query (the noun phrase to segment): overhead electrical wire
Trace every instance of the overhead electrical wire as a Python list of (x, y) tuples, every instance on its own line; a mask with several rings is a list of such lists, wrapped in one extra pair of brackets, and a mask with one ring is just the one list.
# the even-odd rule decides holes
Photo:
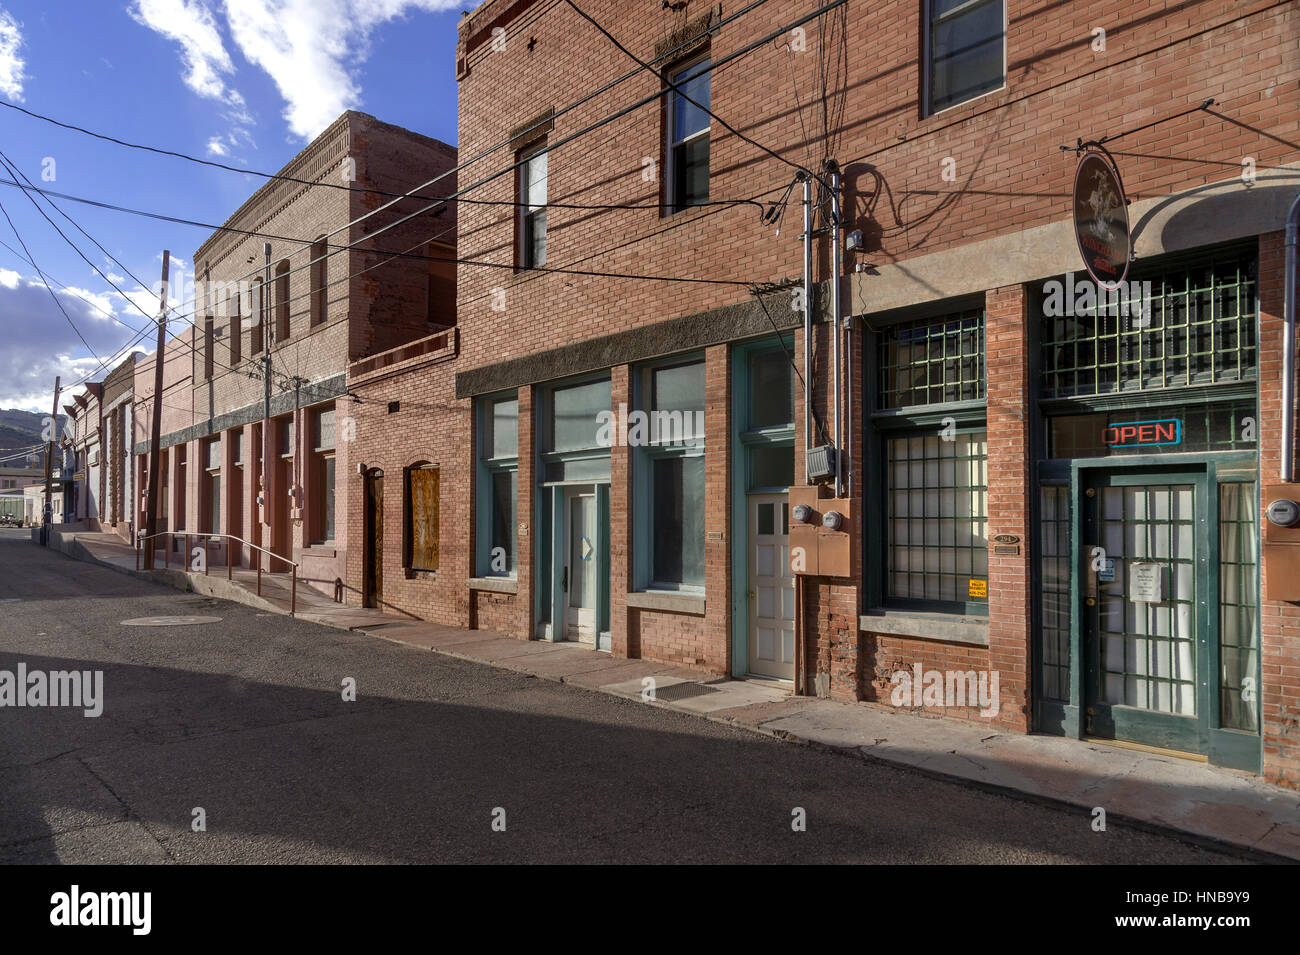
[[(324, 255), (311, 260), (298, 268), (290, 270), (290, 272), (309, 267), (315, 263), (347, 249), (353, 249), (362, 243), (372, 239), (382, 232), (402, 224), (419, 215), (429, 212), (435, 207), (449, 201), (454, 201), (471, 190), (478, 188), (518, 167), (520, 163), (516, 162), (459, 191), (451, 196), (441, 197), (432, 205), (405, 216), (380, 228), (374, 232), (355, 241), (335, 248)], [(667, 276), (636, 275), (631, 273), (613, 272), (602, 272), (594, 270), (560, 269), (551, 268), (545, 271), (557, 272), (565, 274), (586, 275), (601, 277), (666, 281), (678, 281), (701, 282), (709, 284), (723, 284), (741, 286), (748, 286), (753, 284), (746, 282), (690, 278)], [(771, 42), (774, 38), (820, 15), (826, 11), (840, 6), (846, 0), (834, 0), (810, 14), (772, 33), (760, 40), (735, 51), (712, 66), (712, 70), (715, 72), (761, 45)], [(664, 95), (662, 90), (649, 97), (645, 97), (633, 104), (603, 118), (593, 123), (581, 130), (555, 143), (548, 146), (546, 151), (550, 151), (584, 136), (597, 129)], [(405, 198), (414, 198), (418, 193), (413, 189), (412, 192), (403, 194), (388, 203), (382, 205), (329, 234), (334, 235), (393, 205)], [(452, 261), (462, 264), (514, 269), (514, 265), (503, 263), (492, 263), (469, 259), (459, 258), (453, 259), (444, 257), (428, 256), (413, 256), (430, 260)], [(471, 163), (488, 155), (510, 142), (512, 140), (505, 140), (452, 169), (444, 172), (430, 181), (426, 186), (450, 174), (466, 167)], [(567, 111), (588, 100), (594, 96), (627, 78), (641, 71), (638, 69), (611, 83), (587, 97), (565, 107), (563, 111)], [(387, 253), (382, 250), (375, 250), (363, 249), (362, 252), (371, 252), (375, 254), (388, 254), (389, 258), (381, 262), (362, 270), (365, 271), (383, 264), (398, 256), (411, 256), (411, 252), (401, 253)], [(733, 19), (756, 7), (766, 0), (760, 0), (727, 19)], [(282, 238), (283, 241), (296, 241), (307, 247), (312, 244), (312, 240), (295, 240)], [(696, 36), (702, 36), (717, 29), (722, 24), (715, 24), (714, 26), (703, 31)], [(691, 38), (678, 45), (678, 49), (693, 42), (695, 38)], [(418, 248), (432, 240), (425, 239), (411, 248)], [(256, 275), (262, 269), (257, 269), (240, 278), (242, 279), (252, 275)], [(801, 168), (778, 155), (777, 158), (790, 165)], [(102, 271), (87, 259), (88, 264), (102, 275)], [(656, 60), (671, 56), (673, 51), (669, 51)], [(110, 281), (120, 294), (126, 297), (120, 288)], [(46, 200), (55, 208), (59, 208), (46, 196)], [(75, 223), (67, 214), (59, 210), (62, 215)], [(191, 351), (197, 353), (191, 341), (189, 345)], [(548, 117), (546, 121), (552, 120), (558, 113)], [(24, 188), (15, 180), (12, 184)], [(143, 288), (144, 284), (137, 278), (136, 280)], [(239, 371), (223, 365), (227, 370)], [(40, 190), (31, 183), (31, 188)], [(90, 237), (82, 228), (82, 233)], [(97, 241), (95, 244), (103, 250)], [(234, 232), (243, 230), (230, 230)], [(110, 256), (115, 261), (121, 262)], [(149, 318), (148, 313), (143, 313)], [(11, 170), (16, 173), (17, 169)], [(76, 246), (68, 240), (75, 248)], [(79, 248), (77, 253), (81, 254)], [(168, 309), (174, 312), (175, 309)], [(449, 230), (444, 230), (443, 234)]]

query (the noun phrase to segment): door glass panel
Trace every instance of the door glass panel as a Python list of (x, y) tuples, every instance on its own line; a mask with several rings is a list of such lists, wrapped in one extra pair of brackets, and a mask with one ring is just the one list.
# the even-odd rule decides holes
[(1220, 717), (1222, 726), (1257, 733), (1259, 725), (1258, 696), (1258, 608), (1256, 487), (1254, 483), (1230, 483), (1219, 486), (1220, 656)]
[(1042, 491), (1042, 509), (1040, 527), (1040, 609), (1042, 625), (1041, 682), (1043, 696), (1049, 700), (1069, 701), (1070, 673), (1069, 646), (1070, 632), (1069, 520), (1068, 486), (1043, 486)]
[(595, 498), (590, 496), (574, 497), (570, 503), (570, 606), (582, 608), (594, 607), (596, 581), (596, 543), (594, 539), (595, 517)]
[(1195, 613), (1196, 609), (1194, 486), (1188, 485), (1155, 485), (1140, 487), (1102, 487), (1099, 516), (1106, 559), (1113, 561), (1113, 581), (1098, 577), (1098, 624), (1105, 702), (1187, 716), (1196, 715)]

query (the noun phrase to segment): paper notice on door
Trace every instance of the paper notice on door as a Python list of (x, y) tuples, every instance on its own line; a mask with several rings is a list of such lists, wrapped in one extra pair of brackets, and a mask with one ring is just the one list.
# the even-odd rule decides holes
[(1128, 599), (1133, 602), (1163, 603), (1164, 566), (1156, 563), (1136, 563), (1129, 564)]

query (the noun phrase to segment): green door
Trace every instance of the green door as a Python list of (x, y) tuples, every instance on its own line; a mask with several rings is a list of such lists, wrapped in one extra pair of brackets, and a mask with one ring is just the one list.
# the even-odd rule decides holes
[(1081, 573), (1084, 670), (1085, 734), (1095, 738), (1125, 741), (1194, 754), (1209, 754), (1209, 678), (1213, 672), (1207, 609), (1210, 593), (1208, 574), (1209, 493), (1206, 473), (1147, 468), (1126, 469), (1088, 473), (1083, 482)]

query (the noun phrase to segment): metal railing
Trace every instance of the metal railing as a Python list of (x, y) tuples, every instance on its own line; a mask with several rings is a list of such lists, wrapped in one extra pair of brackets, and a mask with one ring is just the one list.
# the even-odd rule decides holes
[[(257, 596), (262, 596), (262, 554), (267, 554), (269, 558), (289, 565), (292, 569), (291, 606), (290, 616), (296, 616), (296, 591), (298, 563), (287, 559), (267, 549), (232, 535), (216, 533), (183, 533), (185, 541), (185, 555), (187, 560), (191, 552), (189, 539), (196, 537), (204, 539), (204, 576), (210, 575), (210, 563), (208, 559), (211, 539), (216, 538), (237, 542), (256, 552)], [(164, 531), (151, 535), (138, 537), (136, 541), (136, 571), (141, 570), (141, 561), (142, 543), (153, 538), (162, 537), (168, 538), (164, 551), (165, 568), (170, 568), (171, 541), (181, 535), (176, 532)], [(228, 546), (226, 552), (226, 564), (228, 572), (228, 580), (233, 580), (233, 560)], [(183, 560), (180, 568), (184, 569), (185, 565)]]

